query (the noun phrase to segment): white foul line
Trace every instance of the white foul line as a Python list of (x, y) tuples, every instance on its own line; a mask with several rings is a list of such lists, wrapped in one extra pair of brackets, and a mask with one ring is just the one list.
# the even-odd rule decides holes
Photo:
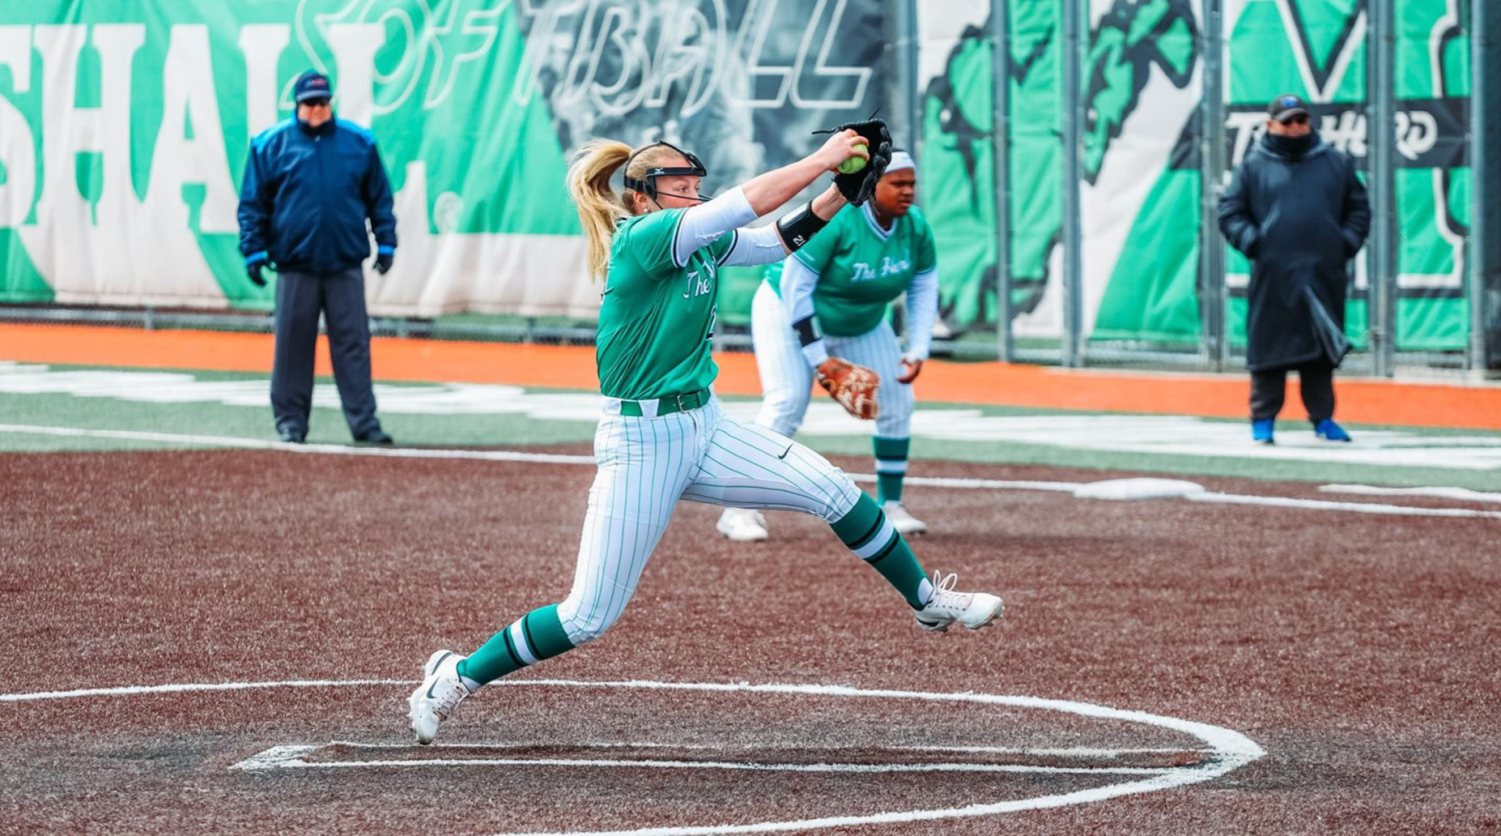
[(360, 680), (310, 680), (218, 683), (184, 683), (147, 686), (127, 686), (10, 694), (0, 694), (0, 703), (96, 697), (130, 696), (151, 694), (229, 691), (278, 688), (313, 688), (367, 686), (416, 685), (415, 680), (380, 679)]
[(1329, 484), (1319, 487), (1320, 492), (1389, 496), (1422, 496), (1476, 502), (1501, 503), (1501, 492), (1486, 492), (1456, 487), (1384, 487), (1348, 484)]
[[(331, 455), (442, 460), (465, 460), (582, 465), (596, 465), (595, 457), (509, 451), (417, 448), (364, 447), (330, 444), (292, 444), (254, 439), (132, 431), (0, 424), (0, 433), (10, 433), (148, 441), (244, 449), (271, 450), (308, 455)], [(1501, 519), (1501, 512), (1470, 509), (1432, 508), (1217, 493), (1204, 493), (1182, 496), (1188, 501), (1230, 504), (1239, 504), (1386, 515)], [(1030, 490), (1073, 493), (1088, 482), (1017, 481), (934, 477), (908, 477), (905, 482), (909, 485), (959, 489), (1006, 490)], [(877, 477), (872, 474), (848, 474), (856, 482), (874, 483)]]
[(1313, 510), (1329, 510), (1381, 515), (1501, 519), (1501, 511), (1490, 511), (1462, 508), (1431, 508), (1371, 503), (1356, 503), (1268, 496), (1241, 495), (1218, 493), (1203, 493), (1182, 497), (1192, 502), (1267, 506)]

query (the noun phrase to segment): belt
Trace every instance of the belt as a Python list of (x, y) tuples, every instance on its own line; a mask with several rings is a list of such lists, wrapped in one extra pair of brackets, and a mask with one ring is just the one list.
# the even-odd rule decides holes
[(710, 399), (710, 390), (701, 389), (693, 392), (676, 395), (669, 395), (658, 399), (642, 401), (620, 400), (620, 414), (629, 417), (656, 417), (699, 408), (707, 404)]

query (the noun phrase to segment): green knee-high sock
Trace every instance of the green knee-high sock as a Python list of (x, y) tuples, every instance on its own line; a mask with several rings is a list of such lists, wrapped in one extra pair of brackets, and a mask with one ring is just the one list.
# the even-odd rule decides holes
[(562, 654), (574, 647), (567, 635), (557, 614), (557, 605), (550, 605), (532, 611), (496, 634), (470, 656), (458, 663), (457, 670), (460, 676), (482, 685), (542, 660)]
[(881, 503), (901, 501), (904, 479), (907, 469), (910, 444), (910, 438), (890, 438), (874, 436), (873, 443), (878, 483), (877, 500)]
[(919, 609), (925, 605), (931, 595), (932, 585), (909, 546), (888, 521), (878, 505), (867, 495), (862, 493), (854, 508), (842, 518), (831, 523), (832, 528), (846, 546), (875, 569), (899, 591), (912, 607)]

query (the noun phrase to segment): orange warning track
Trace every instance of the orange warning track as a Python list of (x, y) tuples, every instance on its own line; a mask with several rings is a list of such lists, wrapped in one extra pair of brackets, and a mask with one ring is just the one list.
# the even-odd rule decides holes
[[(1219, 375), (1071, 370), (997, 363), (958, 363), (935, 361), (928, 363), (915, 387), (920, 402), (982, 404), (1058, 409), (1245, 418), (1250, 379), (1242, 374)], [(272, 355), (271, 335), (194, 331), (150, 331), (106, 327), (15, 324), (0, 326), (0, 360), (43, 363), (269, 373)], [(372, 340), (374, 377), (387, 381), (497, 383), (525, 386), (590, 389), (597, 387), (593, 348), (386, 338)], [(1422, 383), (1353, 378), (1337, 378), (1338, 419), (1353, 423), (1501, 430), (1501, 386)], [(753, 356), (738, 353), (716, 355), (722, 371), (715, 389), (723, 395), (758, 395), (760, 389)], [(1294, 383), (1290, 381), (1285, 419), (1305, 418)], [(331, 374), (326, 347), (320, 337), (317, 374)]]

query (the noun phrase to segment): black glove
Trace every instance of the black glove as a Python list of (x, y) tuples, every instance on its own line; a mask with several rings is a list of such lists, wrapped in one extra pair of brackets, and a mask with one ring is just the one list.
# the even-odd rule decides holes
[(246, 262), (246, 270), (250, 281), (259, 287), (265, 287), (267, 283), (262, 271), (268, 263), (266, 255), (263, 253), (250, 257)]
[(853, 129), (865, 139), (870, 158), (866, 166), (859, 171), (849, 174), (836, 174), (834, 182), (841, 193), (851, 204), (860, 205), (871, 198), (890, 161), (892, 150), (891, 136), (885, 122), (879, 119), (869, 119), (864, 121), (845, 123), (835, 128), (834, 132)]
[(387, 273), (394, 261), (394, 253), (379, 253), (376, 259), (374, 268), (376, 272), (383, 275)]

